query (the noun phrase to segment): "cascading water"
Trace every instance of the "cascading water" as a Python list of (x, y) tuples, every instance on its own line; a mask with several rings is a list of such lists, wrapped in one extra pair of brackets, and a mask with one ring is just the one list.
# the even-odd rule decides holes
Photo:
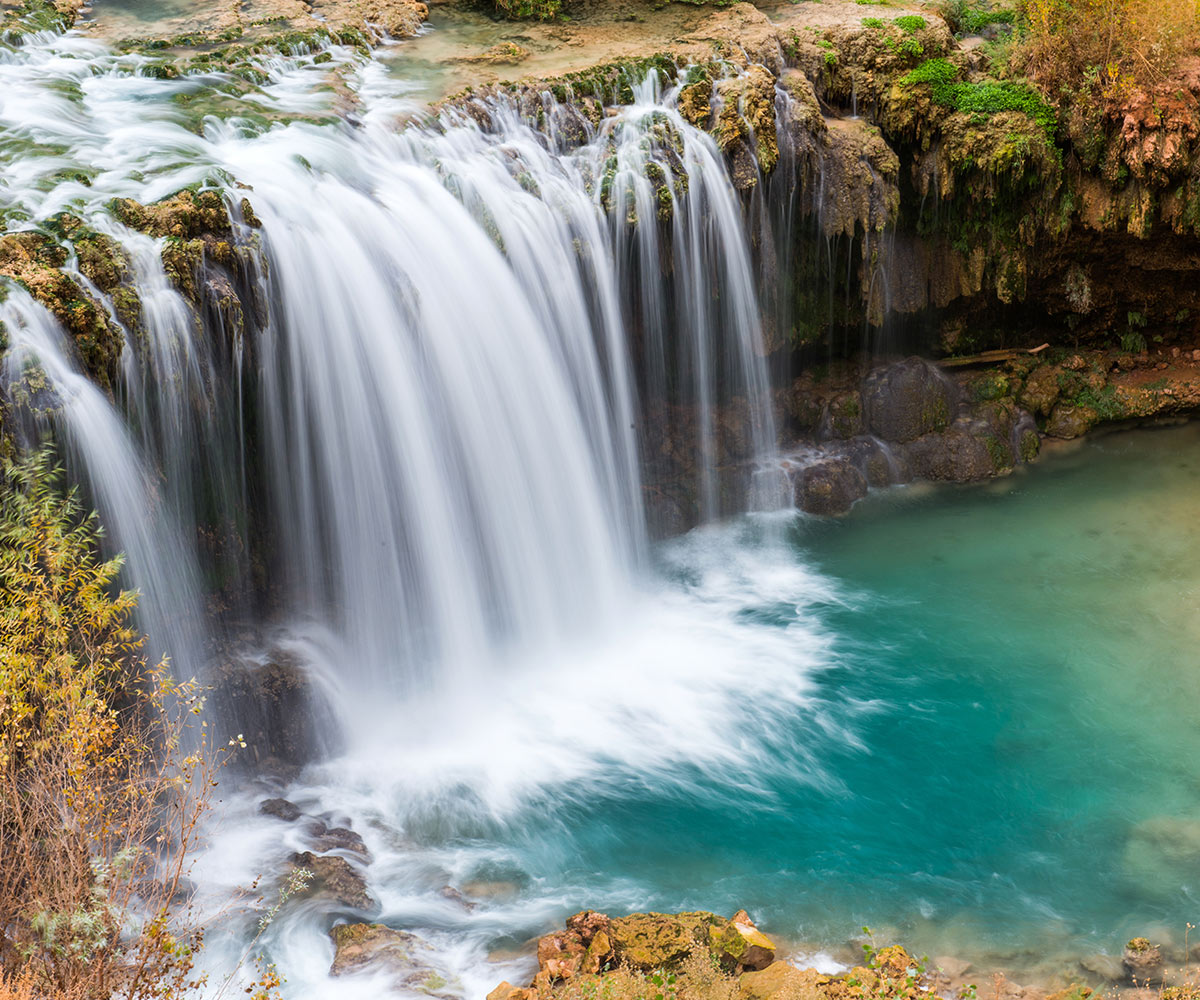
[[(763, 668), (752, 681), (720, 673), (750, 655), (785, 664), (773, 638), (742, 630), (719, 600), (698, 598), (707, 622), (678, 597), (642, 608), (648, 549), (640, 472), (651, 435), (645, 409), (664, 400), (689, 416), (676, 433), (702, 519), (731, 508), (721, 480), (745, 496), (753, 459), (769, 466), (774, 440), (757, 300), (739, 205), (713, 140), (685, 123), (652, 78), (611, 118), (565, 133), (537, 131), (503, 98), (398, 133), (391, 124), (395, 101), (370, 64), (358, 67), (363, 127), (298, 122), (265, 130), (240, 119), (206, 121), (202, 137), (188, 131), (168, 103), (203, 83), (150, 81), (125, 74), (129, 64), (69, 35), (33, 37), (0, 63), (19, 96), (0, 103), (3, 137), (65, 147), (93, 164), (87, 186), (69, 178), (71, 158), (27, 156), (0, 195), (12, 218), (38, 220), (67, 207), (124, 249), (139, 297), (113, 404), (77, 368), (69, 338), (27, 293), (14, 287), (3, 306), (10, 339), (5, 382), (14, 405), (22, 382), (48, 381), (47, 398), (20, 409), (32, 428), (57, 427), (142, 595), (143, 624), (181, 669), (198, 672), (222, 629), (202, 612), (214, 565), (200, 538), (224, 524), (244, 549), (264, 544), (247, 525), (262, 520), (270, 613), (335, 693), (351, 754), (294, 791), (367, 825), (388, 800), (386, 825), (408, 844), (372, 840), (372, 887), (392, 913), (430, 907), (429, 865), (448, 838), (501, 829), (515, 811), (586, 776), (597, 783), (619, 740), (638, 733), (638, 752), (612, 773), (620, 785), (634, 768), (681, 768), (704, 740), (713, 768), (735, 774), (762, 752), (757, 742), (726, 744), (721, 731), (743, 717), (730, 694), (778, 691), (781, 705), (806, 698), (804, 674)], [(231, 321), (202, 271), (193, 305), (168, 281), (160, 254), (166, 244), (121, 224), (108, 207), (113, 196), (150, 200), (199, 181), (225, 190), (237, 233), (252, 247)], [(319, 112), (304, 62), (279, 64), (261, 99), (279, 112)], [(263, 856), (239, 840), (239, 861), (207, 875), (212, 887), (251, 864), (278, 869), (278, 837)], [(257, 219), (244, 224), (229, 177), (246, 187)], [(730, 570), (715, 563), (701, 571), (702, 585), (721, 591)], [(734, 571), (728, 585), (756, 593), (756, 571)], [(476, 958), (485, 937), (461, 933), (462, 915), (449, 919)], [(488, 849), (461, 855), (458, 866), (486, 865)], [(302, 916), (289, 933), (313, 952)], [(500, 922), (529, 922), (526, 903)], [(308, 909), (320, 941), (327, 915)], [(690, 719), (686, 740), (671, 720), (682, 713)], [(543, 96), (551, 124), (565, 112)], [(512, 700), (529, 683), (541, 697)], [(243, 626), (252, 606), (228, 612)], [(717, 449), (718, 432), (742, 443)], [(254, 554), (233, 560), (243, 576)], [(380, 754), (404, 765), (379, 769)]]

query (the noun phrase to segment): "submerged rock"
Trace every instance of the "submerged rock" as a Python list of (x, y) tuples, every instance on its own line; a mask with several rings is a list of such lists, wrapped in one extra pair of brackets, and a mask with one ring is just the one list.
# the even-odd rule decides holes
[(335, 956), (329, 972), (333, 977), (375, 970), (383, 970), (390, 974), (396, 988), (421, 993), (431, 997), (455, 1000), (463, 995), (460, 985), (437, 970), (433, 962), (434, 952), (430, 945), (413, 933), (393, 929), (378, 923), (356, 923), (337, 925), (329, 931), (335, 947)]
[(328, 897), (345, 907), (358, 911), (369, 912), (377, 909), (378, 905), (368, 892), (365, 879), (355, 866), (342, 857), (316, 854), (309, 851), (292, 855), (290, 862), (293, 870), (306, 869), (313, 873), (313, 880), (303, 893)]
[(818, 462), (803, 469), (798, 473), (795, 490), (795, 502), (797, 507), (809, 513), (824, 515), (842, 514), (848, 511), (854, 502), (866, 495), (868, 488), (867, 478), (848, 460), (835, 458)]
[(301, 810), (291, 802), (282, 798), (270, 798), (261, 802), (259, 806), (259, 813), (280, 819), (286, 822), (293, 822), (302, 815)]

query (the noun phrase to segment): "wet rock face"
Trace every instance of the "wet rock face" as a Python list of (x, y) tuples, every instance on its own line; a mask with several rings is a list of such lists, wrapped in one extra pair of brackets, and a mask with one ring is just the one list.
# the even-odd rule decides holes
[(803, 468), (798, 475), (795, 490), (795, 505), (806, 512), (822, 515), (844, 514), (859, 499), (866, 495), (868, 488), (867, 478), (848, 460), (834, 458)]
[(368, 892), (364, 878), (356, 866), (341, 857), (315, 854), (310, 851), (294, 854), (290, 860), (292, 870), (305, 869), (313, 873), (312, 881), (303, 893), (327, 897), (342, 907), (361, 912), (371, 912), (378, 909), (378, 905)]
[(250, 658), (233, 658), (219, 667), (212, 695), (215, 710), (242, 736), (247, 746), (242, 753), (253, 766), (286, 773), (320, 756), (326, 751), (321, 734), (333, 731), (329, 706), (300, 661), (283, 650), (273, 650), (261, 664)]
[(921, 478), (938, 481), (957, 482), (971, 482), (986, 479), (1013, 465), (1011, 453), (1007, 444), (994, 435), (957, 426), (943, 433), (924, 435), (906, 446), (905, 453), (914, 474)]
[(862, 394), (867, 430), (887, 441), (908, 442), (926, 434), (944, 430), (950, 422), (954, 404), (952, 387), (935, 365), (918, 358), (912, 358), (873, 373), (867, 377), (862, 388)]
[(329, 932), (335, 948), (335, 957), (330, 969), (332, 977), (377, 970), (387, 973), (397, 991), (421, 994), (441, 1000), (456, 1000), (464, 995), (461, 986), (437, 969), (432, 948), (415, 934), (374, 923), (356, 923), (337, 925)]

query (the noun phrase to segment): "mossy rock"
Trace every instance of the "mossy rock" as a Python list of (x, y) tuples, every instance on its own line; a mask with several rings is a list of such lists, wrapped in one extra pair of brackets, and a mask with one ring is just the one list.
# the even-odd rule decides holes
[(22, 284), (37, 301), (54, 314), (74, 341), (84, 370), (100, 385), (107, 388), (115, 377), (124, 339), (120, 330), (110, 319), (106, 310), (90, 298), (81, 286), (61, 270), (69, 258), (69, 252), (47, 234), (31, 231), (0, 236), (0, 273)]

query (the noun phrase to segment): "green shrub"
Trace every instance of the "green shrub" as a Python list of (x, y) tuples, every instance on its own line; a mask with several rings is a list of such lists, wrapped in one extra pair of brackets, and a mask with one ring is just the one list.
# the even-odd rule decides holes
[(561, 0), (495, 0), (496, 9), (501, 15), (510, 20), (532, 20), (547, 21), (554, 20), (560, 13), (562, 4)]

